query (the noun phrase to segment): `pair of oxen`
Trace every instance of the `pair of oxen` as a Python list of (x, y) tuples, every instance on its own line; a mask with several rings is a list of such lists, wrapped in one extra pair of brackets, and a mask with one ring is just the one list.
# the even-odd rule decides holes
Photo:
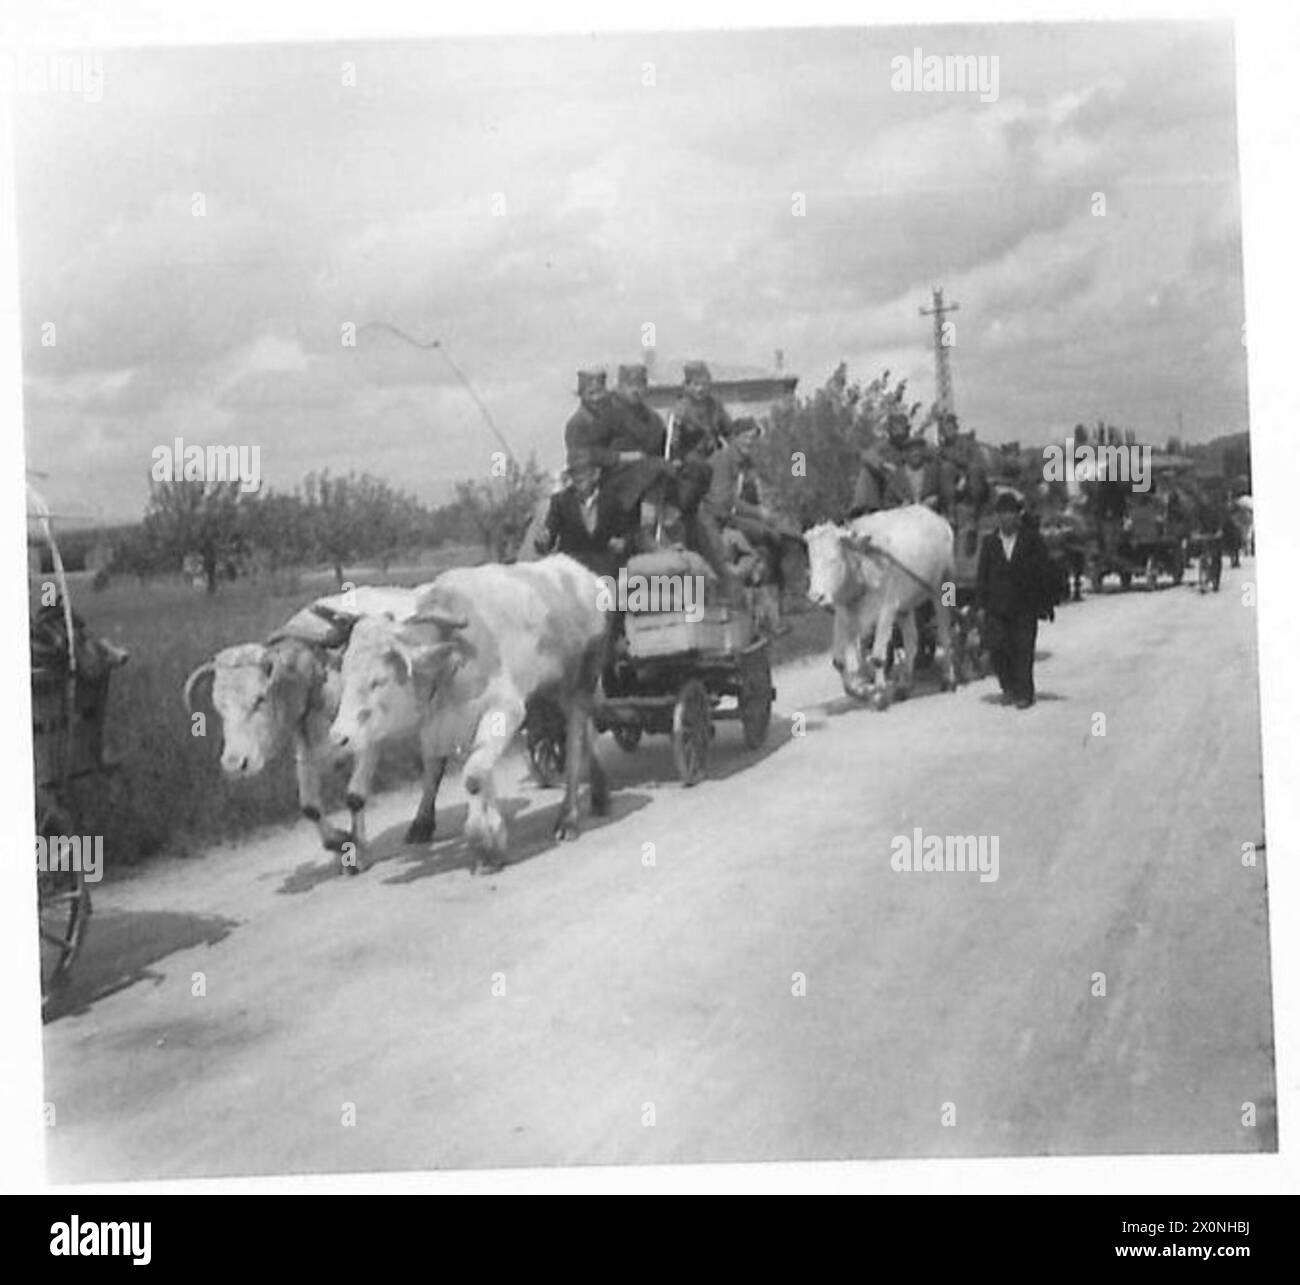
[[(340, 868), (354, 871), (365, 865), (364, 811), (382, 745), (393, 740), (418, 738), (424, 767), (423, 794), (405, 839), (425, 844), (434, 837), (436, 796), (449, 760), (464, 760), (463, 781), (469, 800), (465, 827), (479, 864), (500, 865), (506, 854), (506, 828), (495, 798), (493, 769), (526, 719), (530, 703), (544, 699), (563, 712), (566, 732), (566, 790), (555, 828), (556, 838), (577, 837), (581, 783), (590, 779), (592, 811), (601, 815), (609, 807), (606, 780), (592, 745), (591, 715), (608, 648), (610, 615), (600, 607), (599, 583), (589, 570), (562, 554), (533, 562), (454, 569), (415, 589), (366, 587), (319, 600), (295, 616), (265, 642), (230, 646), (197, 668), (185, 683), (185, 700), (192, 710), (199, 683), (211, 678), (213, 705), (223, 721), (222, 769), (231, 777), (254, 776), (293, 744), (301, 812), (316, 824), (325, 847), (340, 854)], [(849, 695), (884, 706), (891, 690), (903, 695), (910, 688), (918, 638), (915, 612), (925, 602), (933, 603), (945, 689), (957, 685), (946, 589), (954, 580), (953, 530), (945, 520), (920, 505), (867, 515), (845, 526), (824, 523), (805, 532), (810, 568), (809, 598), (835, 613), (833, 660)], [(325, 814), (324, 777), (345, 753), (354, 760), (345, 798), (351, 822), (346, 832), (331, 825)], [(897, 621), (904, 641), (902, 668), (889, 678), (885, 661)]]
[[(607, 644), (608, 614), (599, 608), (598, 582), (586, 568), (562, 554), (531, 563), (457, 568), (418, 588), (363, 587), (322, 599), (296, 615), (265, 642), (227, 646), (189, 675), (184, 698), (192, 712), (202, 683), (211, 679), (211, 703), (222, 720), (222, 771), (235, 778), (255, 775), (293, 746), (301, 813), (317, 825), (324, 847), (339, 854), (340, 869), (353, 873), (366, 866), (364, 812), (382, 745), (395, 740), (418, 740), (424, 769), (422, 798), (405, 837), (409, 843), (427, 843), (434, 837), (436, 796), (449, 760), (461, 760), (468, 802), (466, 830), (479, 864), (500, 865), (506, 854), (506, 827), (495, 797), (493, 769), (521, 727), (530, 701), (544, 698), (564, 713), (566, 732), (566, 791), (555, 828), (556, 838), (575, 838), (579, 828), (579, 788), (585, 776), (590, 779), (592, 811), (603, 814), (609, 804), (605, 779), (592, 749), (590, 716)], [(346, 831), (329, 824), (323, 790), (327, 775), (349, 754), (353, 762), (345, 799), (351, 821)]]

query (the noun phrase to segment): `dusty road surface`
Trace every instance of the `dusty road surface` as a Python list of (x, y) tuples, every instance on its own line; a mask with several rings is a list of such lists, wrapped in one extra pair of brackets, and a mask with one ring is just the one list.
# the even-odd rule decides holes
[[(909, 1156), (1272, 1150), (1276, 1145), (1265, 859), (1243, 866), (1242, 843), (1263, 844), (1254, 611), (1240, 600), (1249, 562), (1205, 598), (1191, 588), (1108, 593), (1062, 611), (1040, 633), (1040, 704), (1024, 713), (993, 704), (991, 679), (946, 696), (926, 691), (882, 714), (848, 705), (825, 658), (780, 672), (778, 714), (765, 755), (745, 754), (734, 724), (719, 728), (713, 778), (688, 791), (675, 783), (665, 741), (648, 738), (634, 757), (600, 741), (615, 784), (614, 815), (561, 848), (547, 838), (559, 794), (511, 785), (516, 862), (496, 877), (470, 877), (459, 829), (464, 806), (449, 792), (432, 848), (404, 849), (399, 838), (415, 802), (410, 791), (381, 800), (371, 821), (380, 863), (359, 878), (334, 879), (306, 824), (101, 888), (70, 1011), (46, 1027), (49, 1166), (55, 1180), (332, 1170)], [(924, 835), (996, 837), (999, 874), (894, 871), (890, 852), (918, 826)]]

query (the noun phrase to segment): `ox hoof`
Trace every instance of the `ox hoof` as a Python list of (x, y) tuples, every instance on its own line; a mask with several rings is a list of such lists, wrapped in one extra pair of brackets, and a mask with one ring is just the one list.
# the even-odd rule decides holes
[(332, 828), (323, 839), (324, 848), (328, 851), (341, 854), (346, 843), (350, 841), (350, 835), (345, 831)]
[(426, 822), (415, 820), (409, 826), (404, 837), (404, 842), (409, 845), (429, 844), (432, 840), (435, 832), (435, 824), (433, 820)]
[(577, 817), (562, 815), (557, 821), (553, 831), (553, 838), (559, 842), (573, 841), (579, 837), (580, 829)]
[(890, 701), (889, 694), (880, 688), (871, 693), (870, 700), (872, 708), (878, 712), (883, 712), (888, 708)]
[(902, 701), (908, 699), (911, 694), (911, 687), (899, 687), (896, 691), (893, 699), (896, 701)]

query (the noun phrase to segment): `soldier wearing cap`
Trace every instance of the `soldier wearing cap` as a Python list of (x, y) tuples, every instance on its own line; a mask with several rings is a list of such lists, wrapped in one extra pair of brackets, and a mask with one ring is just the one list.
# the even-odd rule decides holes
[(908, 438), (904, 445), (902, 463), (893, 470), (886, 485), (885, 508), (915, 504), (937, 510), (939, 499), (939, 479), (937, 466), (931, 457), (929, 446), (924, 437), (919, 434)]
[(617, 385), (614, 398), (621, 413), (622, 425), (617, 444), (619, 449), (634, 450), (655, 458), (663, 458), (667, 431), (664, 419), (645, 401), (648, 390), (648, 368), (643, 364), (619, 365)]
[(855, 485), (849, 516), (854, 517), (889, 507), (898, 502), (897, 495), (889, 492), (890, 482), (896, 470), (902, 467), (905, 447), (911, 433), (910, 420), (906, 413), (897, 410), (890, 413), (886, 422), (886, 440), (882, 441), (873, 431), (871, 439), (859, 454), (860, 470)]
[(783, 542), (792, 539), (801, 543), (797, 531), (784, 525), (765, 503), (754, 458), (754, 450), (764, 427), (751, 417), (732, 420), (731, 429), (710, 459), (712, 474), (710, 489), (702, 508), (721, 531), (739, 578), (760, 590), (759, 607), (768, 629), (780, 633), (780, 601)]
[(653, 548), (663, 504), (671, 488), (672, 474), (665, 457), (667, 430), (663, 420), (645, 400), (648, 389), (648, 370), (643, 363), (619, 366), (617, 388), (611, 399), (615, 411), (613, 431), (609, 444), (619, 458), (610, 468), (606, 481), (619, 503), (629, 511), (629, 523), (636, 517), (643, 549)]
[(972, 434), (961, 435), (955, 414), (946, 410), (938, 418), (939, 449), (938, 454), (939, 511), (957, 526), (972, 525), (987, 505), (989, 486), (986, 472)]
[(615, 460), (610, 444), (613, 433), (613, 415), (606, 383), (606, 372), (597, 368), (578, 371), (577, 394), (580, 404), (565, 426), (565, 454), (572, 458), (576, 452), (581, 452), (599, 467), (604, 468)]
[(580, 406), (567, 423), (565, 431), (566, 454), (579, 453), (602, 471), (601, 490), (611, 521), (615, 522), (620, 536), (629, 542), (635, 534), (639, 521), (639, 503), (644, 493), (668, 472), (662, 461), (644, 450), (653, 433), (631, 417), (625, 399), (612, 396), (607, 389), (605, 370), (594, 369), (578, 371), (578, 392)]
[(993, 505), (999, 528), (985, 536), (980, 549), (977, 573), (976, 604), (980, 614), (980, 632), (1002, 690), (1002, 702), (1024, 710), (1035, 703), (1033, 668), (1038, 618), (1052, 619), (1056, 580), (1041, 535), (1023, 520), (1023, 499), (1013, 490), (1004, 490)]
[(674, 438), (672, 446), (672, 458), (684, 460), (709, 458), (731, 431), (731, 420), (721, 402), (713, 395), (711, 374), (705, 361), (694, 360), (685, 363), (683, 393), (674, 411)]

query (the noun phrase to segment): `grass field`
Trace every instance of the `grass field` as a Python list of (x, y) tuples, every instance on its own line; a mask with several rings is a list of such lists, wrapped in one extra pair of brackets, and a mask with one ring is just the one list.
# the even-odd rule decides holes
[[(263, 638), (302, 606), (335, 589), (332, 574), (304, 572), (293, 586), (244, 581), (225, 585), (212, 597), (177, 580), (138, 581), (123, 576), (96, 593), (85, 575), (69, 577), (74, 606), (92, 631), (130, 650), (130, 662), (112, 677), (105, 756), (122, 764), (111, 777), (73, 783), (71, 802), (79, 833), (103, 835), (107, 869), (119, 871), (161, 851), (184, 856), (214, 842), (237, 839), (262, 826), (292, 822), (297, 814), (297, 796), (290, 754), (258, 778), (230, 781), (219, 770), (220, 720), (210, 715), (206, 737), (194, 737), (183, 699), (184, 680), (193, 669), (223, 646)], [(441, 569), (479, 560), (475, 550), (447, 549), (423, 565), (389, 570), (355, 569), (347, 573), (355, 583), (417, 584), (432, 579)], [(829, 647), (829, 617), (820, 612), (791, 616), (792, 630), (774, 644), (773, 663)], [(416, 777), (420, 766), (413, 753), (395, 752), (382, 767), (378, 784), (382, 788)], [(338, 780), (330, 807), (342, 807), (342, 780)]]

